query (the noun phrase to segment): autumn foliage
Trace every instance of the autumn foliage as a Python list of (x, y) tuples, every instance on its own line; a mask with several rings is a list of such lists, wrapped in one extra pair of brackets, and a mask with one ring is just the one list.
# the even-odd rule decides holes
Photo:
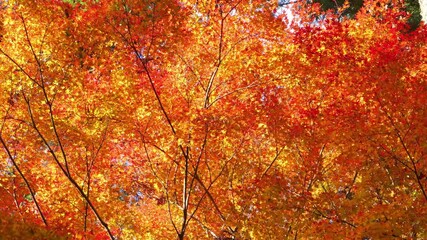
[(183, 0), (110, 0), (102, 1), (19, 0), (0, 2), (0, 147), (0, 239), (394, 239), (427, 239), (427, 28), (422, 24), (415, 30), (409, 28), (403, 1), (367, 0), (354, 18), (344, 15), (347, 5), (324, 13), (319, 5), (296, 1), (279, 8), (276, 1), (216, 0), (209, 1)]

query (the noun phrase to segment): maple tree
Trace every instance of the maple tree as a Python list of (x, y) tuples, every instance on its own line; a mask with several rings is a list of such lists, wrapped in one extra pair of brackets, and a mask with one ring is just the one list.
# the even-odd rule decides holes
[(411, 31), (407, 24), (408, 16), (401, 1), (366, 1), (353, 18), (343, 15), (351, 5), (344, 3), (333, 11), (323, 11), (321, 5), (304, 2), (290, 2), (279, 8), (278, 2), (259, 0), (248, 1), (236, 0), (196, 1), (137, 0), (103, 1), (19, 0), (1, 3), (0, 74), (0, 141), (2, 149), (0, 166), (1, 238), (55, 239), (331, 239), (427, 238), (427, 161), (427, 121), (426, 44), (427, 30), (423, 24)]

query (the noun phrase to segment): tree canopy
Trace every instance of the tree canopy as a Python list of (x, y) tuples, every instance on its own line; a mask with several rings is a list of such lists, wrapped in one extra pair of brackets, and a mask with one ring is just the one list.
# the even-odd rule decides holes
[(427, 29), (423, 23), (411, 29), (406, 2), (391, 0), (365, 0), (354, 16), (346, 13), (356, 6), (348, 2), (340, 3), (335, 11), (325, 11), (325, 5), (298, 1), (281, 7), (276, 1), (254, 0), (115, 0), (97, 1), (18, 0), (0, 2), (0, 157), (0, 239), (358, 239), (427, 238), (427, 85), (426, 81)]
[[(340, 14), (350, 17), (355, 17), (364, 4), (364, 0), (352, 0), (348, 1), (342, 0), (314, 0), (313, 3), (319, 3), (323, 11), (331, 10), (338, 11), (339, 9), (344, 7), (344, 11)], [(418, 27), (421, 21), (421, 16), (420, 5), (419, 0), (408, 0), (404, 2), (406, 3), (399, 6), (406, 12), (411, 16), (407, 19), (407, 23), (414, 29)], [(282, 4), (290, 3), (287, 0), (282, 2)], [(393, 6), (393, 2), (388, 2), (389, 6)]]

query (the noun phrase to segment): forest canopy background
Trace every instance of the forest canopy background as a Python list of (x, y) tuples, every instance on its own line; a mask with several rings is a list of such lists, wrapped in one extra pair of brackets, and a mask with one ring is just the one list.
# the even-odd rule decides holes
[(427, 158), (427, 138), (426, 27), (420, 19), (418, 2), (389, 0), (341, 1), (321, 1), (211, 0), (119, 0), (97, 1), (18, 0), (0, 2), (0, 157), (0, 239), (350, 239), (427, 238)]

